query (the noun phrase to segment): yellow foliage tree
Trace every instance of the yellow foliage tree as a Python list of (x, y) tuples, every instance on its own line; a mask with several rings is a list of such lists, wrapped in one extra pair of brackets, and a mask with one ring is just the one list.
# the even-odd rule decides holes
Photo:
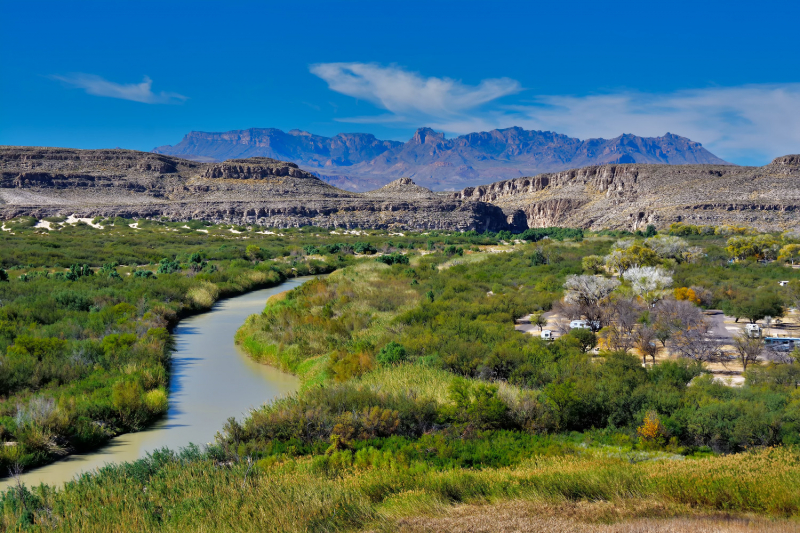
[(660, 446), (664, 444), (667, 434), (666, 428), (662, 424), (658, 415), (655, 411), (648, 411), (645, 416), (642, 425), (636, 429), (639, 436), (640, 444), (647, 446)]
[(789, 244), (782, 247), (779, 252), (778, 259), (781, 260), (790, 261), (793, 266), (796, 261), (800, 261), (800, 244)]
[(695, 305), (699, 305), (701, 302), (700, 298), (698, 297), (693, 289), (685, 287), (681, 287), (674, 290), (674, 295), (677, 300), (684, 300), (689, 301), (695, 304)]

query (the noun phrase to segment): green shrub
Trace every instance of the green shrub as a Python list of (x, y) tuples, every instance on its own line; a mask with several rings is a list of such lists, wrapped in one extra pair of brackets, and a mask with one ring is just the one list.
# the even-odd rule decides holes
[(379, 351), (376, 357), (377, 362), (382, 365), (391, 365), (401, 363), (407, 360), (407, 351), (404, 346), (392, 340)]

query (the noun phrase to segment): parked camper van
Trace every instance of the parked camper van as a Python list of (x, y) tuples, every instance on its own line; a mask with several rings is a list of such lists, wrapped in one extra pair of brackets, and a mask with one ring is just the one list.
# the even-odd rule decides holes
[(545, 330), (542, 330), (540, 335), (543, 340), (552, 340), (554, 339), (553, 334), (551, 330), (543, 329)]
[(745, 324), (745, 331), (748, 337), (755, 338), (760, 338), (762, 334), (761, 327), (757, 324)]
[(570, 328), (573, 329), (590, 329), (590, 327), (589, 323), (585, 320), (574, 320), (570, 322)]
[(791, 351), (796, 347), (800, 348), (800, 338), (782, 337), (766, 337), (764, 340), (767, 347), (776, 351), (783, 351), (787, 352)]
[(779, 286), (783, 287), (788, 285), (789, 283), (790, 282), (785, 280), (783, 281), (779, 281)]

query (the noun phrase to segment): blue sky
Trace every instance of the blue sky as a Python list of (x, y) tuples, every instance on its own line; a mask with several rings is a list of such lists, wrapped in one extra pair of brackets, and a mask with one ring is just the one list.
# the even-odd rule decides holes
[(796, 36), (800, 2), (602, 2), (340, 1), (242, 2), (114, 1), (48, 2), (7, 0), (0, 5), (0, 144), (147, 149), (177, 142), (190, 130), (223, 131), (253, 127), (299, 128), (326, 136), (344, 132), (370, 132), (381, 138), (407, 140), (418, 126), (430, 126), (452, 135), (514, 125), (554, 131), (581, 138), (614, 137), (624, 132), (651, 137), (671, 132), (692, 138), (727, 160), (742, 164), (764, 164), (777, 155), (800, 152), (800, 39)]

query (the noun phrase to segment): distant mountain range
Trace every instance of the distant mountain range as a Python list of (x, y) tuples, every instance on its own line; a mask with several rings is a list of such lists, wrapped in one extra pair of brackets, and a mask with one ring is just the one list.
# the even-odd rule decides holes
[(456, 190), (497, 181), (593, 165), (635, 163), (680, 165), (689, 164), (729, 164), (690, 139), (669, 133), (661, 137), (649, 138), (627, 134), (611, 139), (579, 139), (548, 131), (534, 131), (514, 127), (486, 132), (472, 133), (448, 139), (441, 133), (428, 128), (419, 128), (408, 142), (377, 139), (373, 134), (344, 133), (327, 138), (299, 130), (284, 131), (273, 128), (256, 128), (217, 133), (189, 132), (179, 144), (156, 147), (153, 152), (204, 162), (214, 162), (240, 158), (265, 157), (293, 162), (334, 186), (355, 191), (373, 190), (401, 177), (411, 177), (418, 184), (434, 190)]

